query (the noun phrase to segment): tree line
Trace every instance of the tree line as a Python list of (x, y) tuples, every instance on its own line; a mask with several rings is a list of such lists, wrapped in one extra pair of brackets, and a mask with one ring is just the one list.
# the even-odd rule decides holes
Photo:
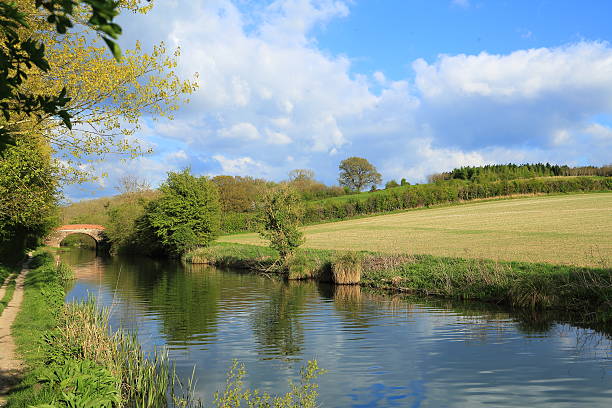
[(364, 194), (350, 194), (345, 190), (333, 195), (339, 187), (323, 187), (335, 191), (326, 199), (312, 199), (312, 188), (323, 184), (314, 180), (314, 172), (302, 169), (292, 171), (287, 180), (277, 183), (251, 177), (229, 176), (195, 176), (187, 169), (181, 172), (170, 172), (166, 181), (155, 191), (148, 184), (132, 179), (123, 179), (120, 187), (121, 195), (104, 203), (95, 200), (89, 207), (87, 202), (79, 204), (79, 213), (73, 212), (63, 221), (70, 223), (102, 223), (107, 227), (106, 234), (112, 251), (176, 257), (196, 247), (209, 245), (219, 234), (258, 231), (275, 245), (280, 253), (288, 253), (300, 244), (301, 236), (296, 228), (301, 224), (344, 219), (357, 216), (480, 199), (521, 194), (562, 193), (612, 190), (612, 178), (583, 176), (556, 178), (529, 178), (480, 182), (459, 179), (441, 180), (434, 183), (392, 187)]
[(428, 177), (429, 182), (458, 179), (459, 180), (467, 180), (475, 182), (486, 182), (502, 180), (509, 180), (525, 178), (560, 176), (599, 176), (608, 177), (612, 176), (612, 165), (608, 165), (600, 167), (591, 166), (571, 167), (564, 165), (551, 165), (550, 163), (520, 164), (510, 164), (502, 164), (479, 166), (465, 166), (451, 170), (453, 171), (434, 174)]

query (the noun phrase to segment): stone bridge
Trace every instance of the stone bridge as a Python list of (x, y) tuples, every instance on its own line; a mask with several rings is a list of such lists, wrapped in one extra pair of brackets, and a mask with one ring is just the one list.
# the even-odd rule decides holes
[(68, 236), (72, 234), (85, 234), (93, 238), (98, 245), (102, 238), (102, 233), (105, 229), (102, 225), (88, 224), (72, 224), (70, 225), (64, 225), (57, 228), (47, 237), (44, 243), (46, 246), (59, 247), (61, 242)]

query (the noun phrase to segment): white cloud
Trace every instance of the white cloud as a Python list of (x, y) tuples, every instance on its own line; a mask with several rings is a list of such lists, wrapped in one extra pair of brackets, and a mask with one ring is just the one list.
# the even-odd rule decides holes
[(268, 143), (282, 145), (288, 144), (292, 142), (291, 138), (285, 134), (280, 132), (270, 131), (272, 130), (267, 129), (266, 131)]
[(228, 174), (254, 174), (280, 180), (294, 167), (313, 167), (319, 178), (329, 183), (336, 182), (338, 161), (353, 155), (365, 157), (380, 167), (384, 178), (405, 178), (421, 182), (429, 174), (462, 165), (501, 162), (544, 161), (573, 164), (605, 164), (612, 156), (611, 127), (599, 118), (612, 116), (612, 47), (606, 42), (582, 42), (559, 47), (518, 50), (507, 54), (441, 55), (433, 61), (417, 60), (412, 63), (413, 77), (393, 81), (380, 70), (368, 76), (354, 74), (349, 56), (330, 54), (319, 49), (312, 29), (348, 15), (348, 0), (275, 0), (267, 7), (258, 3), (211, 0), (188, 2), (171, 2), (157, 7), (147, 16), (130, 15), (122, 41), (132, 38), (148, 38), (152, 42), (163, 40), (182, 49), (179, 71), (183, 75), (200, 74), (201, 87), (191, 98), (192, 102), (177, 113), (175, 122), (152, 122), (139, 136), (156, 146), (158, 153), (148, 159), (160, 163), (149, 170), (163, 179), (170, 165), (191, 164), (196, 172), (222, 172)]
[(612, 111), (612, 49), (607, 43), (595, 42), (584, 42), (556, 48), (545, 48), (516, 51), (506, 55), (493, 55), (486, 53), (475, 55), (440, 56), (436, 62), (430, 64), (421, 59), (412, 64), (416, 75), (415, 82), (423, 108), (420, 112), (420, 118), (431, 126), (440, 143), (449, 143), (455, 146), (472, 148), (485, 145), (516, 145), (525, 144), (541, 146), (558, 142), (558, 129), (564, 129), (571, 133), (580, 129), (595, 115)]
[(587, 126), (584, 131), (588, 134), (593, 136), (597, 139), (603, 141), (607, 141), (612, 142), (612, 128), (602, 125), (598, 123), (594, 123)]
[(218, 135), (224, 138), (228, 138), (242, 140), (255, 140), (260, 138), (259, 132), (255, 126), (250, 123), (242, 122), (244, 123), (239, 123), (232, 126), (228, 129), (228, 128), (221, 129)]
[(213, 159), (217, 161), (221, 167), (221, 173), (229, 175), (244, 175), (265, 176), (268, 172), (266, 165), (253, 159), (250, 157), (241, 157), (233, 159), (220, 155), (214, 155)]
[(177, 150), (179, 151), (171, 152), (165, 155), (166, 160), (171, 161), (185, 161), (189, 158), (184, 150)]

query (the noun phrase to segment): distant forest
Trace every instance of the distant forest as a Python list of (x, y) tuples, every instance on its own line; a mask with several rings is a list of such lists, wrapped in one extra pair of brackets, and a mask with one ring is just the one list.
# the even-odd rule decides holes
[(590, 166), (575, 167), (552, 165), (548, 163), (524, 164), (519, 165), (510, 163), (501, 165), (469, 166), (453, 169), (452, 171), (440, 173), (429, 176), (428, 181), (431, 182), (456, 179), (477, 182), (485, 182), (528, 178), (541, 177), (566, 176), (599, 176), (608, 177), (612, 176), (612, 164), (600, 167)]

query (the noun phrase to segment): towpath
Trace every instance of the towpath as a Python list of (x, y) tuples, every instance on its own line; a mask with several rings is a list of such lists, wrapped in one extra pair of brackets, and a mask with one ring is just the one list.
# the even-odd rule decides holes
[[(11, 328), (23, 301), (24, 293), (24, 284), (28, 269), (29, 261), (25, 263), (16, 280), (16, 287), (12, 298), (0, 316), (0, 407), (4, 406), (6, 400), (6, 396), (10, 389), (18, 383), (21, 377), (24, 362), (17, 357), (14, 339), (11, 333)], [(2, 287), (5, 289), (9, 281), (8, 278)], [(4, 295), (4, 290), (0, 290)]]

